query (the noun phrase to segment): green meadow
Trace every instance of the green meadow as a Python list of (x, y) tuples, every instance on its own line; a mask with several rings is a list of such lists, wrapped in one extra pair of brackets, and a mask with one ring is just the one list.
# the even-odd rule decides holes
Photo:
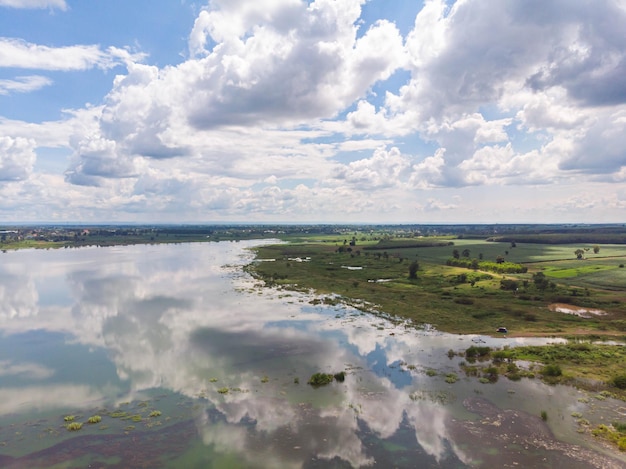
[[(347, 303), (365, 301), (371, 311), (379, 311), (416, 324), (430, 324), (445, 332), (495, 334), (497, 327), (507, 327), (512, 335), (596, 335), (621, 337), (626, 331), (626, 245), (567, 244), (563, 245), (509, 242), (493, 242), (482, 239), (427, 238), (397, 239), (355, 234), (351, 237), (331, 236), (298, 237), (297, 242), (258, 248), (257, 257), (274, 261), (253, 263), (249, 269), (267, 284), (284, 288), (338, 295)], [(499, 256), (504, 262), (524, 265), (529, 271), (519, 274), (504, 274), (445, 265), (454, 254), (454, 250), (458, 256), (494, 262)], [(548, 306), (554, 303), (567, 303), (578, 307), (604, 310), (607, 315), (587, 318), (551, 311)], [(415, 278), (409, 278), (409, 267), (415, 261), (418, 265)], [(540, 283), (533, 280), (539, 272), (546, 279)], [(577, 259), (576, 250), (584, 252), (583, 259)]]

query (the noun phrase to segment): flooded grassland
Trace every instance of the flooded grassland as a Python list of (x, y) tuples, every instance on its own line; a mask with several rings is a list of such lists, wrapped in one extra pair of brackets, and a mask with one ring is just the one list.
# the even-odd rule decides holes
[[(409, 322), (363, 312), (357, 305), (347, 306), (329, 297), (262, 287), (242, 269), (254, 256), (248, 249), (258, 241), (174, 245), (128, 246), (48, 251), (25, 250), (3, 254), (0, 273), (0, 466), (14, 468), (55, 467), (345, 467), (487, 467), (513, 465), (524, 467), (623, 467), (625, 455), (591, 435), (593, 425), (624, 419), (625, 403), (610, 396), (560, 385), (549, 385), (536, 378), (486, 380), (463, 371), (468, 363), (462, 352), (474, 344), (496, 348), (546, 344), (554, 339), (447, 334)], [(314, 373), (342, 376), (321, 387), (307, 384)]]

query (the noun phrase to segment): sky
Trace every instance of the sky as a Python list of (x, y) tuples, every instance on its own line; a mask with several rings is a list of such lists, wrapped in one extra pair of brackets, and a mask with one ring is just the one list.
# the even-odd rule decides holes
[(626, 0), (208, 0), (0, 0), (0, 223), (217, 223), (624, 223), (626, 211)]

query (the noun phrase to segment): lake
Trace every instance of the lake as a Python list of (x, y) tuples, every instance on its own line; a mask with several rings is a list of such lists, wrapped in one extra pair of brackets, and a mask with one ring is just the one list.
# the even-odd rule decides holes
[[(566, 386), (547, 386), (535, 378), (514, 382), (502, 377), (495, 383), (484, 384), (461, 373), (459, 356), (448, 357), (448, 350), (461, 351), (476, 343), (493, 346), (546, 343), (547, 339), (493, 338), (444, 334), (430, 328), (420, 328), (304, 294), (262, 288), (241, 269), (254, 258), (249, 249), (260, 241), (168, 245), (151, 245), (8, 252), (0, 255), (0, 466), (15, 468), (56, 467), (163, 468), (466, 467), (622, 467), (626, 459), (603, 448), (588, 435), (581, 434), (574, 412), (592, 420), (611, 422), (624, 408), (624, 402), (602, 399)], [(314, 387), (306, 383), (317, 372), (339, 376), (327, 386)], [(543, 410), (549, 416), (545, 423), (540, 416)]]

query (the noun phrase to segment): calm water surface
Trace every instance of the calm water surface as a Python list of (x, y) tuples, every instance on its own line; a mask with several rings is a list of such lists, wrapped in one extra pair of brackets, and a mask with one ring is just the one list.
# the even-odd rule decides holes
[[(240, 268), (253, 258), (246, 248), (259, 242), (215, 243), (21, 251), (0, 254), (0, 467), (281, 467), (503, 467), (593, 467), (594, 461), (615, 468), (625, 461), (610, 460), (589, 436), (580, 435), (573, 411), (592, 419), (610, 419), (624, 411), (623, 403), (597, 399), (567, 387), (547, 387), (535, 379), (512, 382), (504, 378), (490, 385), (462, 375), (458, 357), (448, 358), (447, 350), (462, 350), (479, 341), (495, 346), (537, 343), (528, 339), (494, 339), (444, 334), (393, 323), (350, 308), (311, 303), (311, 296), (259, 288)], [(306, 381), (318, 371), (329, 373), (346, 372), (345, 381), (314, 389)], [(67, 431), (65, 417), (84, 424), (79, 431)], [(456, 373), (460, 379), (454, 384), (445, 383), (447, 373)], [(549, 428), (538, 418), (542, 410), (547, 410)], [(94, 415), (102, 416), (99, 423), (86, 423)]]

